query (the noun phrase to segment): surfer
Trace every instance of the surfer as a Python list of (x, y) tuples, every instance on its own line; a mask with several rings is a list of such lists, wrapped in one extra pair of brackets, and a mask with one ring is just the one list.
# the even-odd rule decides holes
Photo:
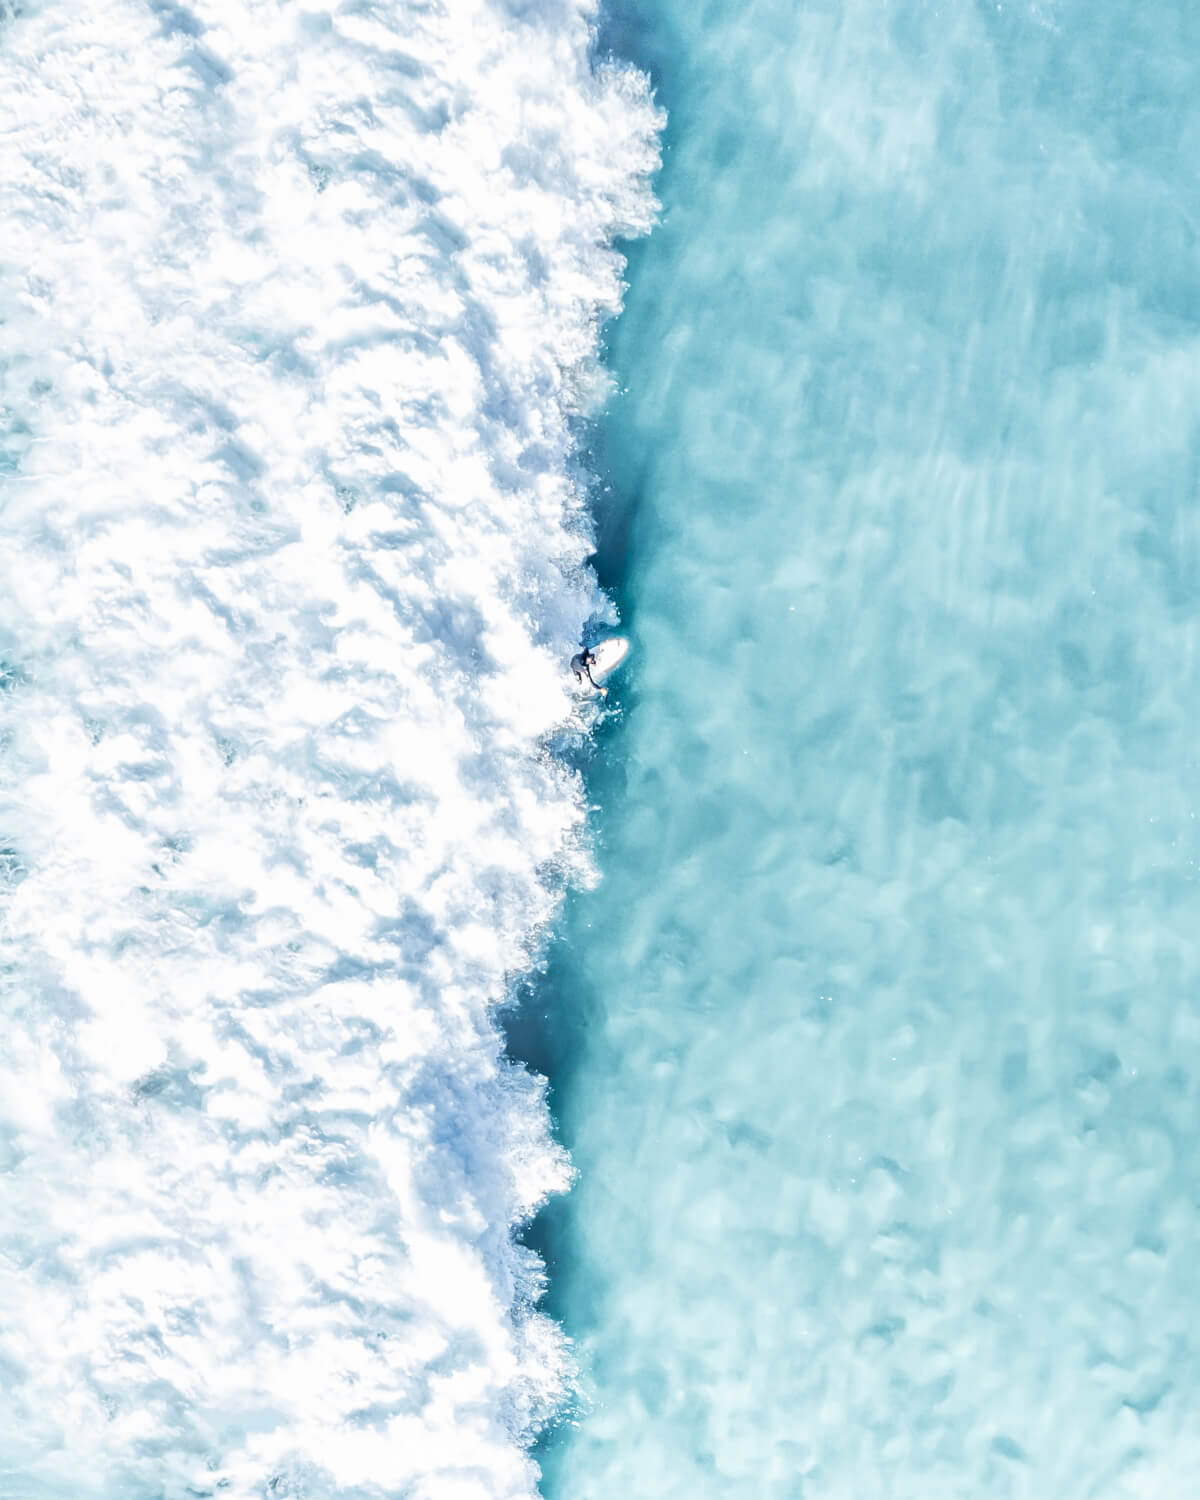
[(585, 676), (593, 689), (603, 695), (607, 690), (595, 682), (591, 675), (590, 667), (596, 662), (595, 654), (586, 646), (581, 652), (576, 654), (571, 660), (570, 665), (578, 683), (582, 684)]

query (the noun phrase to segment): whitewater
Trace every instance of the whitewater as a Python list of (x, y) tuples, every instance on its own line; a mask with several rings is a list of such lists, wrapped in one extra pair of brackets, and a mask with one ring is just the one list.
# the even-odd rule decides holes
[(623, 262), (613, 241), (649, 227), (659, 118), (641, 74), (595, 60), (589, 4), (476, 0), (302, 9), (276, 0), (31, 2), (0, 12), (0, 739), (4, 1044), (0, 1062), (0, 1494), (7, 1497), (392, 1496), (493, 1500), (536, 1493), (529, 1443), (570, 1379), (565, 1339), (537, 1308), (544, 1270), (514, 1232), (570, 1176), (537, 1079), (503, 1057), (494, 1010), (534, 954), (567, 882), (588, 878), (582, 785), (553, 746), (581, 726), (564, 665), (586, 621), (612, 613), (585, 562), (593, 541), (572, 434), (604, 389), (597, 330), (619, 308)]

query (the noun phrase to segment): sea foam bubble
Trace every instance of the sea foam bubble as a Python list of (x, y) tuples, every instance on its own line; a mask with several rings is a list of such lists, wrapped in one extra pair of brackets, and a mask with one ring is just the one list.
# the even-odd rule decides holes
[(452, 1500), (532, 1495), (531, 1435), (560, 1398), (568, 1362), (558, 1330), (535, 1310), (542, 1268), (512, 1232), (570, 1172), (549, 1134), (542, 1083), (504, 1061), (491, 1009), (553, 911), (565, 875), (583, 868), (580, 785), (545, 747), (571, 710), (564, 665), (586, 616), (606, 607), (588, 570), (589, 524), (572, 457), (572, 419), (593, 379), (598, 323), (620, 304), (622, 262), (613, 240), (648, 228), (659, 119), (641, 75), (594, 60), (590, 4), (491, 0), (300, 7), (273, 0), (61, 2), (10, 6), (0, 17), (0, 716), (0, 864), (6, 1041), (0, 1060), (0, 1168), (4, 1205), (0, 1284), (0, 1496), (403, 1496)]

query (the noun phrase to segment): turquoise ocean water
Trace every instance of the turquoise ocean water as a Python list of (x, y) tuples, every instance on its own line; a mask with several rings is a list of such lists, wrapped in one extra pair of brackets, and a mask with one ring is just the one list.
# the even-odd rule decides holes
[(549, 1500), (916, 1500), (1181, 1496), (1200, 1493), (1200, 975), (1198, 673), (1200, 421), (1200, 10), (1182, 0), (991, 0), (755, 0), (742, 4), (650, 1), (613, 17), (610, 41), (652, 71), (669, 116), (661, 227), (631, 261), (631, 291), (610, 352), (620, 388), (600, 438), (606, 567), (638, 649), (592, 774), (602, 886), (572, 903), (545, 991), (544, 1061), (580, 1182), (539, 1231), (552, 1259), (552, 1307), (578, 1342), (586, 1399), (542, 1454)]

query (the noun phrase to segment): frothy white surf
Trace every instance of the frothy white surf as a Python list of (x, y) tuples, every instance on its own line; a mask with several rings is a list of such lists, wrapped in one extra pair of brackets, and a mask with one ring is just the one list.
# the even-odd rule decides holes
[(304, 8), (279, 0), (61, 1), (0, 17), (0, 491), (5, 1043), (1, 1057), (0, 1492), (3, 1496), (305, 1496), (510, 1497), (534, 1492), (528, 1436), (559, 1395), (565, 1357), (554, 1328), (533, 1311), (541, 1268), (512, 1241), (512, 1227), (566, 1179), (537, 1082), (503, 1063), (489, 1009), (555, 904), (556, 872), (578, 857), (579, 787), (541, 746), (567, 711), (565, 662), (599, 596), (585, 571), (587, 520), (571, 476), (570, 418), (589, 382), (598, 319), (618, 305), (621, 264), (612, 237), (647, 227), (656, 120), (642, 79), (589, 63), (589, 5), (488, 0)]

